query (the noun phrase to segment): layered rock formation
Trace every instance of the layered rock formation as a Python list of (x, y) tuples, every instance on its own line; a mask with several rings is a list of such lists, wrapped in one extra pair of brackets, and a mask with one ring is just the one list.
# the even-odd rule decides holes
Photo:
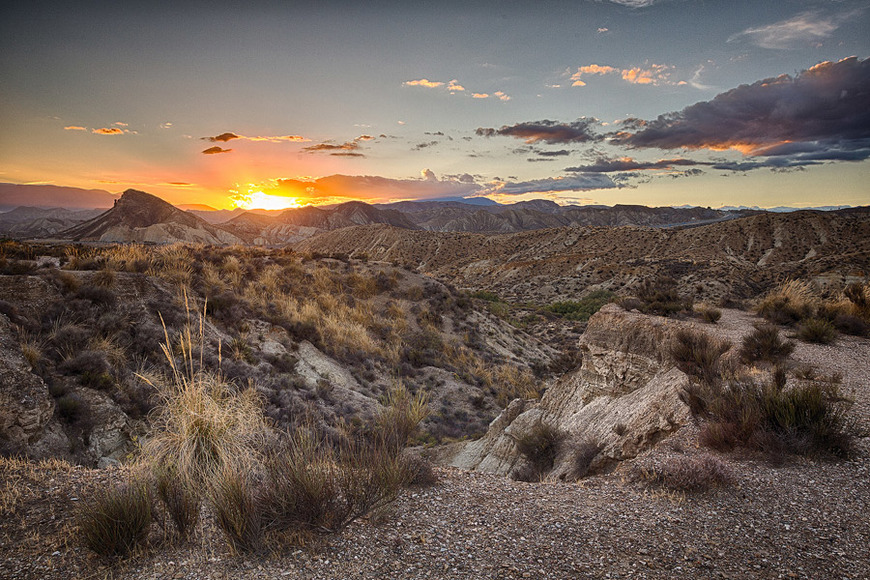
[(670, 362), (668, 352), (674, 333), (688, 323), (626, 311), (611, 303), (590, 319), (586, 332), (579, 341), (584, 361), (579, 369), (561, 378), (549, 388), (539, 403), (516, 400), (492, 423), (486, 435), (479, 440), (468, 443), (452, 460), (453, 466), (507, 475), (524, 461), (517, 448), (516, 439), (542, 422), (565, 434), (569, 444), (562, 445), (549, 478), (563, 478), (573, 471), (571, 440), (576, 444), (588, 443), (601, 447), (591, 467), (601, 469), (615, 462), (634, 457), (684, 425), (690, 419), (689, 409), (679, 398), (680, 390), (688, 384), (688, 377)]

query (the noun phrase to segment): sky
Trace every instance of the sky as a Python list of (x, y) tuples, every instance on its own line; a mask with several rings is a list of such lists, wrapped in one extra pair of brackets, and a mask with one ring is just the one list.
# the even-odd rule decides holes
[(678, 0), (463, 1), (275, 2), (36, 2), (4, 2), (0, 12), (0, 182), (52, 184), (118, 192), (135, 187), (177, 204), (278, 208), (358, 199), (369, 202), (484, 196), (504, 203), (542, 197), (566, 204), (614, 204), (789, 207), (870, 205), (870, 0), (781, 0), (777, 2)]

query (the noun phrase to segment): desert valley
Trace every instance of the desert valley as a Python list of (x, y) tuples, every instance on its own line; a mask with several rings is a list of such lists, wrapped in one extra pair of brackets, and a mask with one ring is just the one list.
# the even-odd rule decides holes
[(870, 324), (870, 210), (769, 212), (631, 207), (563, 208), (544, 203), (478, 206), (452, 201), (382, 208), (361, 203), (205, 219), (144, 192), (129, 190), (106, 211), (11, 210), (17, 218), (1, 248), (0, 315), (5, 573), (9, 578), (115, 575), (134, 577), (466, 578), (579, 577), (864, 577), (867, 551)]
[(0, 12), (0, 579), (297, 580), (870, 579), (870, 34), (869, 0), (629, 0), (216, 2), (8, 0)]

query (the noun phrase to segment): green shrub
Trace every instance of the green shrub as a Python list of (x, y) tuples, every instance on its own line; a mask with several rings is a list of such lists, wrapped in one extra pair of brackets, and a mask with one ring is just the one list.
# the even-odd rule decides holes
[(795, 347), (794, 343), (785, 341), (780, 338), (778, 328), (770, 324), (757, 324), (752, 332), (744, 337), (740, 351), (741, 357), (745, 362), (750, 363), (761, 361), (776, 362), (789, 356), (793, 351)]
[(611, 292), (604, 290), (596, 290), (583, 297), (577, 301), (567, 301), (554, 303), (545, 307), (546, 311), (551, 312), (569, 320), (586, 321), (604, 305), (611, 301), (615, 295)]
[(835, 341), (837, 336), (837, 331), (834, 325), (827, 320), (819, 318), (810, 318), (802, 321), (799, 325), (797, 331), (797, 337), (802, 341), (820, 344), (829, 344)]
[(500, 302), (501, 300), (497, 294), (493, 292), (482, 290), (471, 293), (471, 297), (489, 302)]
[(636, 294), (641, 303), (639, 308), (643, 313), (665, 316), (671, 316), (692, 309), (692, 301), (679, 295), (677, 288), (677, 282), (671, 278), (663, 277), (652, 280), (644, 280), (638, 288)]
[(117, 557), (126, 555), (146, 538), (152, 519), (151, 503), (146, 484), (139, 482), (135, 482), (96, 493), (93, 497), (84, 499), (78, 515), (78, 531), (86, 547), (104, 557)]

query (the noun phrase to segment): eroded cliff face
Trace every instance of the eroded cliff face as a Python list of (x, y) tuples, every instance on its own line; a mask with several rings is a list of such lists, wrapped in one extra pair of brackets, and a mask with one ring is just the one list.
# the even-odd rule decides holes
[(679, 393), (688, 382), (688, 377), (671, 363), (668, 354), (675, 331), (693, 324), (624, 310), (613, 304), (606, 306), (590, 319), (586, 333), (579, 339), (584, 361), (579, 369), (560, 378), (547, 391), (540, 402), (515, 400), (491, 425), (486, 435), (479, 440), (468, 443), (451, 461), (455, 467), (507, 474), (524, 461), (517, 449), (516, 438), (542, 422), (564, 433), (569, 444), (563, 445), (548, 478), (563, 478), (573, 470), (571, 442), (587, 441), (596, 444), (602, 448), (593, 461), (593, 469), (634, 457), (688, 422), (690, 415), (688, 407), (680, 400)]

